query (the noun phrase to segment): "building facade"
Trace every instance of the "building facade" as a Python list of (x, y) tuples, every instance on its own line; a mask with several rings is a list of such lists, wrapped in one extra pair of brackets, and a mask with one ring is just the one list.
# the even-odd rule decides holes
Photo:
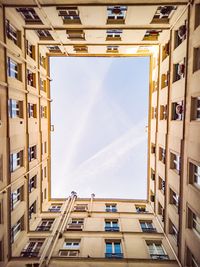
[[(28, 1), (0, 0), (0, 56), (1, 60), (0, 87), (0, 266), (74, 266), (131, 266), (200, 266), (200, 169), (200, 1), (144, 1), (128, 0), (122, 3), (115, 1), (81, 1), (77, 5), (76, 1)], [(69, 56), (73, 57), (86, 56), (123, 57), (144, 56), (150, 57), (150, 68), (148, 144), (148, 195), (146, 200), (106, 199), (96, 199), (93, 194), (90, 199), (79, 199), (74, 192), (65, 199), (51, 199), (51, 132), (54, 128), (51, 124), (50, 61), (51, 56)]]

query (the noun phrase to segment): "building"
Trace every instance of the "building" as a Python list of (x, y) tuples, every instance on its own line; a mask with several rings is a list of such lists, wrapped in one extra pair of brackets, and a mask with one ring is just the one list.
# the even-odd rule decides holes
[[(1, 59), (0, 86), (0, 261), (1, 267), (66, 266), (74, 267), (85, 266), (98, 267), (105, 266), (167, 266), (200, 267), (200, 169), (200, 1), (173, 0), (147, 1), (128, 0), (124, 2), (112, 1), (78, 1), (24, 0), (0, 0), (0, 55)], [(51, 102), (49, 68), (49, 60), (50, 56), (150, 56), (150, 78), (148, 164), (148, 196), (146, 200), (110, 199), (97, 199), (92, 195), (90, 199), (79, 199), (74, 192), (67, 199), (51, 199), (51, 146), (50, 137), (52, 129), (50, 114)]]

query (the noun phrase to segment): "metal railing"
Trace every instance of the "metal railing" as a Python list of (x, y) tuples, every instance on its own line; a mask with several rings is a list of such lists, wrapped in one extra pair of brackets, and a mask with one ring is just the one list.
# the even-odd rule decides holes
[(116, 232), (120, 231), (119, 230), (119, 226), (112, 226), (114, 227), (109, 226), (105, 226), (105, 231)]
[(123, 258), (123, 253), (105, 253), (105, 258), (114, 258), (119, 259)]

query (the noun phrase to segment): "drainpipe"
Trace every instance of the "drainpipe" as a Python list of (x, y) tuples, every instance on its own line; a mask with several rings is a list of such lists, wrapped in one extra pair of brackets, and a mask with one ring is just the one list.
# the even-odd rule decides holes
[[(66, 222), (68, 219), (70, 214), (73, 207), (73, 205), (77, 196), (75, 192), (73, 191), (71, 194), (71, 195), (66, 201), (65, 205), (63, 209), (63, 212), (60, 218), (59, 222), (55, 228), (52, 234), (49, 238), (46, 245), (44, 250), (40, 258), (39, 263), (39, 267), (46, 266), (48, 266), (53, 253), (55, 247), (60, 236), (62, 236), (62, 234), (65, 228)], [(52, 244), (52, 248), (51, 246)], [(49, 251), (50, 249), (50, 253)]]
[(93, 201), (95, 197), (95, 194), (93, 193), (92, 192), (91, 196), (89, 208), (88, 215), (90, 218), (91, 214), (93, 205)]

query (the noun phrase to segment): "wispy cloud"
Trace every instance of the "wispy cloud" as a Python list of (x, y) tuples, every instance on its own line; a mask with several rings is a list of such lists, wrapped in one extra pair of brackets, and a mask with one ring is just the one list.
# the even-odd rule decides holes
[(94, 177), (98, 174), (102, 173), (107, 169), (114, 168), (118, 166), (121, 158), (136, 146), (145, 140), (147, 137), (144, 126), (146, 120), (140, 122), (134, 126), (127, 132), (115, 140), (110, 144), (99, 151), (94, 155), (85, 161), (77, 167), (74, 173), (68, 173), (69, 179), (73, 181), (77, 180), (81, 180), (85, 181), (86, 178)]

